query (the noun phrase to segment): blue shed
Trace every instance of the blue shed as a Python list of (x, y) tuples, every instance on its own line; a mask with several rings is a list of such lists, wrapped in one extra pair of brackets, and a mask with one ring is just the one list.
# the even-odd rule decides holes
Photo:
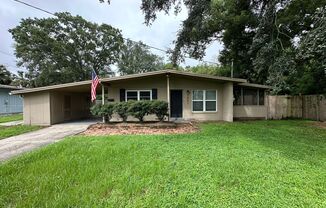
[(4, 85), (0, 85), (0, 115), (3, 114), (4, 114), (23, 113), (23, 99), (18, 95), (11, 95), (10, 91), (22, 89), (14, 86)]

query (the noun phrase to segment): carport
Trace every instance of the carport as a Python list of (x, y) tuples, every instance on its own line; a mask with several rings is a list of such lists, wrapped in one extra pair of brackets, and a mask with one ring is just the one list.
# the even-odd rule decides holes
[[(75, 120), (80, 119), (85, 119), (90, 117), (90, 111), (89, 109), (91, 104), (90, 97), (90, 81), (83, 82), (79, 82), (60, 85), (56, 85), (45, 87), (25, 90), (22, 94), (24, 102), (24, 107), (23, 112), (24, 116), (24, 124), (43, 125), (50, 125), (67, 121)], [(37, 89), (37, 91), (33, 90)]]

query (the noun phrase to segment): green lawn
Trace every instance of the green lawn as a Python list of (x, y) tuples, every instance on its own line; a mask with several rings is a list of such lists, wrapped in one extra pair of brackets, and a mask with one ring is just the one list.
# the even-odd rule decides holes
[(8, 137), (17, 135), (32, 131), (39, 129), (41, 128), (38, 126), (19, 125), (18, 125), (14, 126), (6, 127), (0, 126), (0, 139), (3, 139)]
[(14, 115), (10, 115), (0, 116), (0, 123), (8, 122), (13, 121), (23, 120), (23, 115), (21, 114), (12, 114)]
[(256, 122), (246, 122), (202, 124), (202, 132), (190, 135), (124, 136), (96, 137), (75, 136), (0, 165), (0, 207), (159, 207), (326, 207), (326, 130), (313, 126), (311, 121), (258, 121)]

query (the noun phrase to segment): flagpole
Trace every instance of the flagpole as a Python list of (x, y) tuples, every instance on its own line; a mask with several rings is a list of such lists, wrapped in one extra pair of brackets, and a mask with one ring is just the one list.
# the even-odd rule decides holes
[[(102, 105), (106, 104), (105, 103), (105, 99), (104, 98), (105, 93), (104, 90), (105, 92), (104, 86), (105, 85), (101, 84), (102, 88)], [(104, 124), (105, 122), (105, 118), (103, 115), (102, 120)]]

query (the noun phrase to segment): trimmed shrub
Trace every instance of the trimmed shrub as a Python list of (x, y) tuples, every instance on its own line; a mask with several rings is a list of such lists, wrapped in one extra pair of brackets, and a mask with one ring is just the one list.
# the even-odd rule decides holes
[(90, 109), (91, 114), (95, 116), (102, 116), (102, 114), (100, 113), (102, 113), (101, 109), (102, 105), (100, 104), (97, 104), (93, 105)]
[(124, 123), (125, 121), (126, 123), (128, 115), (130, 115), (136, 118), (141, 122), (143, 122), (145, 116), (151, 114), (155, 114), (159, 120), (159, 121), (163, 121), (166, 115), (167, 117), (168, 113), (168, 103), (164, 101), (159, 101), (157, 100), (151, 101), (145, 100), (147, 101), (136, 101), (120, 102), (112, 104), (112, 103), (101, 105), (103, 104), (96, 104), (90, 108), (92, 115), (97, 116), (105, 117), (105, 121), (107, 122), (111, 120), (113, 113), (117, 113), (122, 119)]
[(95, 104), (97, 105), (92, 106), (90, 110), (92, 114), (92, 115), (96, 116), (100, 116), (105, 118), (105, 122), (106, 122), (110, 121), (112, 117), (114, 104), (103, 104), (105, 105), (99, 104)]
[(113, 112), (114, 108), (114, 104), (110, 103), (111, 104), (105, 104), (102, 106), (102, 110), (103, 114), (108, 122), (109, 121), (110, 121), (112, 117), (114, 110)]
[(154, 100), (156, 101), (151, 101), (150, 113), (153, 114), (155, 114), (159, 120), (159, 121), (163, 121), (166, 115), (167, 117), (168, 113), (168, 103), (164, 101)]
[(115, 114), (116, 113), (122, 118), (123, 122), (126, 122), (127, 121), (128, 113), (129, 115), (128, 109), (130, 104), (130, 100), (129, 102), (123, 102), (115, 103), (114, 106), (113, 110)]
[(135, 102), (130, 102), (129, 105), (128, 111), (130, 115), (134, 116), (136, 118), (141, 122), (143, 122), (144, 116), (145, 116), (151, 113), (151, 101), (137, 101)]

